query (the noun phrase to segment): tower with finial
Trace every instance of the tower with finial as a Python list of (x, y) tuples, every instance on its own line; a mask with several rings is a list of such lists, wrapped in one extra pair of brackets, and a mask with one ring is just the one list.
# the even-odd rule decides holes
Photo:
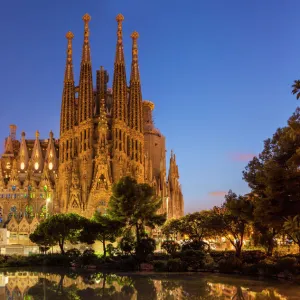
[[(7, 212), (4, 221), (14, 214), (18, 215), (11, 226), (29, 211), (35, 216), (34, 227), (38, 222), (46, 205), (56, 213), (75, 212), (90, 218), (96, 210), (105, 213), (114, 183), (124, 176), (134, 177), (138, 182), (150, 184), (158, 197), (163, 199), (160, 213), (168, 212), (168, 218), (183, 216), (183, 198), (179, 178), (179, 173), (175, 155), (171, 152), (170, 166), (167, 179), (165, 136), (154, 126), (153, 117), (154, 103), (142, 99), (142, 89), (139, 65), (138, 32), (134, 31), (131, 35), (132, 47), (132, 57), (129, 83), (126, 79), (126, 68), (124, 52), (124, 45), (130, 37), (123, 37), (123, 22), (125, 17), (121, 14), (117, 15), (117, 36), (112, 83), (109, 82), (109, 75), (103, 65), (96, 72), (96, 85), (94, 90), (93, 83), (89, 24), (92, 18), (86, 13), (82, 18), (84, 27), (79, 79), (74, 77), (73, 44), (74, 34), (70, 31), (66, 34), (67, 46), (60, 117), (59, 139), (55, 139), (51, 130), (47, 139), (41, 139), (38, 130), (35, 137), (29, 138), (22, 132), (20, 142), (16, 136), (16, 125), (12, 126), (5, 145), (5, 152), (0, 159), (0, 224), (2, 211)], [(13, 197), (12, 201), (6, 200)]]

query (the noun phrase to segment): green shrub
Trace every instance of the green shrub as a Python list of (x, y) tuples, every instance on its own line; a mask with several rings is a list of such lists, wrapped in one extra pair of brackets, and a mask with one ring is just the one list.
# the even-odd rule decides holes
[(267, 258), (264, 260), (260, 261), (257, 265), (259, 274), (261, 275), (268, 276), (272, 276), (277, 274), (277, 269), (276, 264), (272, 259), (268, 258)]
[(156, 247), (156, 243), (154, 239), (150, 238), (146, 237), (148, 238), (142, 238), (139, 243), (139, 244), (136, 245), (136, 256), (139, 262), (144, 262), (146, 261), (148, 256), (153, 253)]
[(157, 260), (153, 261), (153, 266), (155, 271), (162, 272), (168, 271), (167, 262), (163, 260)]
[(167, 263), (167, 268), (169, 272), (182, 272), (187, 270), (187, 264), (179, 259), (180, 258), (175, 258), (177, 259), (169, 259)]
[(167, 240), (162, 243), (161, 248), (167, 251), (167, 253), (171, 255), (180, 249), (180, 245), (175, 241), (169, 240)]
[(206, 242), (202, 241), (185, 241), (182, 246), (182, 251), (190, 250), (203, 251), (207, 251), (209, 250), (209, 246)]
[(234, 256), (232, 257), (227, 258), (229, 259), (221, 259), (218, 263), (219, 271), (222, 273), (232, 273), (236, 271), (240, 271), (242, 267), (242, 263), (240, 259)]
[(65, 253), (69, 258), (74, 259), (78, 258), (81, 254), (80, 250), (79, 250), (75, 248), (71, 249), (65, 252), (67, 253)]
[(93, 249), (86, 249), (82, 254), (79, 259), (80, 262), (84, 265), (88, 265), (95, 264), (97, 262), (98, 258)]
[(266, 255), (263, 251), (257, 250), (253, 250), (249, 251), (243, 251), (242, 254), (242, 261), (247, 264), (256, 264), (261, 261), (265, 259), (267, 257)]
[(296, 273), (297, 267), (296, 269), (297, 263), (297, 259), (294, 257), (284, 257), (279, 259), (278, 259), (276, 264), (276, 268), (278, 272), (288, 272), (293, 274)]
[(217, 265), (214, 260), (211, 256), (210, 254), (206, 254), (203, 260), (203, 268), (206, 270), (211, 271), (215, 270)]
[(186, 251), (182, 251), (179, 253), (175, 255), (182, 260), (187, 266), (195, 270), (202, 268), (204, 268), (204, 262), (206, 254), (206, 253), (200, 250), (184, 250)]

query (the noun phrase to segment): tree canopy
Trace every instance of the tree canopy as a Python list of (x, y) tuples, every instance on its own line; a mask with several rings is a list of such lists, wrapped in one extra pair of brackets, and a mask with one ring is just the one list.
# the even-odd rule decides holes
[(128, 228), (135, 228), (137, 243), (140, 243), (141, 237), (146, 227), (154, 229), (156, 225), (160, 226), (163, 225), (166, 219), (166, 214), (159, 214), (158, 212), (163, 201), (157, 197), (154, 190), (150, 185), (143, 183), (138, 183), (135, 179), (128, 177), (124, 177), (119, 182), (114, 185), (112, 190), (113, 194), (110, 199), (108, 213), (112, 218), (121, 222)]

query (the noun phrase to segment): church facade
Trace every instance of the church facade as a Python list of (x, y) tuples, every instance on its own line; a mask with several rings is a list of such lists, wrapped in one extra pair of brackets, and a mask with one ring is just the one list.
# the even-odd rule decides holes
[[(21, 132), (21, 140), (17, 139), (16, 134), (17, 129), (15, 125), (10, 125), (10, 132), (5, 141), (5, 148), (0, 161), (0, 221), (7, 224), (7, 229), (21, 232), (24, 226), (24, 234), (31, 232), (36, 226), (37, 222), (51, 213), (61, 213), (74, 212), (90, 218), (96, 210), (105, 213), (110, 196), (112, 185), (124, 176), (131, 176), (141, 183), (147, 183), (154, 187), (158, 196), (163, 200), (161, 211), (167, 213), (168, 218), (178, 218), (184, 214), (184, 204), (175, 154), (171, 152), (169, 168), (167, 173), (165, 138), (154, 125), (152, 114), (154, 107), (154, 103), (142, 99), (141, 82), (138, 58), (138, 32), (132, 32), (132, 58), (130, 79), (127, 83), (124, 54), (122, 26), (124, 18), (121, 14), (117, 16), (117, 39), (112, 87), (108, 87), (109, 78), (107, 70), (102, 67), (96, 71), (96, 86), (93, 85), (93, 77), (89, 37), (90, 33), (89, 24), (91, 18), (87, 13), (83, 16), (84, 26), (84, 37), (79, 82), (75, 84), (73, 69), (73, 52), (72, 45), (73, 33), (67, 32), (67, 54), (62, 97), (59, 139), (55, 139), (52, 131), (47, 139), (41, 139), (37, 130), (35, 139), (27, 139), (25, 133)], [(34, 226), (29, 225), (34, 221)]]

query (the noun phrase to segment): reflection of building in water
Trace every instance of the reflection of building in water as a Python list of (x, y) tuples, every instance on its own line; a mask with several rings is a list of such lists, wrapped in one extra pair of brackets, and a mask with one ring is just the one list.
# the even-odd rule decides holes
[[(236, 300), (241, 299), (245, 300), (264, 299), (270, 299), (287, 300), (288, 296), (284, 297), (273, 288), (262, 288), (261, 283), (257, 285), (250, 284), (251, 288), (242, 287), (238, 285), (234, 285), (208, 282), (198, 278), (174, 279), (166, 277), (159, 279), (158, 278), (152, 279), (148, 276), (139, 281), (139, 289), (136, 287), (136, 278), (128, 276), (107, 275), (100, 273), (82, 275), (71, 278), (65, 275), (61, 275), (48, 273), (20, 272), (4, 272), (0, 274), (0, 300), (5, 299), (16, 300), (27, 299), (26, 296), (31, 296), (31, 287), (35, 287), (34, 292), (47, 297), (47, 289), (51, 289), (56, 293), (60, 288), (67, 296), (68, 290), (72, 292), (72, 297), (75, 297), (77, 292), (89, 290), (88, 294), (94, 291), (102, 293), (105, 289), (110, 295), (114, 294), (118, 300), (118, 294), (123, 296), (119, 299), (137, 300), (138, 295), (143, 296), (145, 290), (149, 292), (146, 285), (150, 283), (158, 300), (169, 299), (178, 299), (198, 297), (211, 297), (210, 299)], [(132, 292), (129, 294), (124, 294), (124, 287), (132, 287)], [(299, 296), (296, 291), (295, 300)], [(244, 280), (247, 284), (247, 279)]]
[(29, 288), (37, 284), (39, 277), (36, 273), (28, 272), (9, 272), (5, 275), (2, 273), (1, 275), (5, 284), (5, 293), (7, 298), (5, 299), (11, 299), (15, 300), (19, 299), (23, 299), (27, 292)]

